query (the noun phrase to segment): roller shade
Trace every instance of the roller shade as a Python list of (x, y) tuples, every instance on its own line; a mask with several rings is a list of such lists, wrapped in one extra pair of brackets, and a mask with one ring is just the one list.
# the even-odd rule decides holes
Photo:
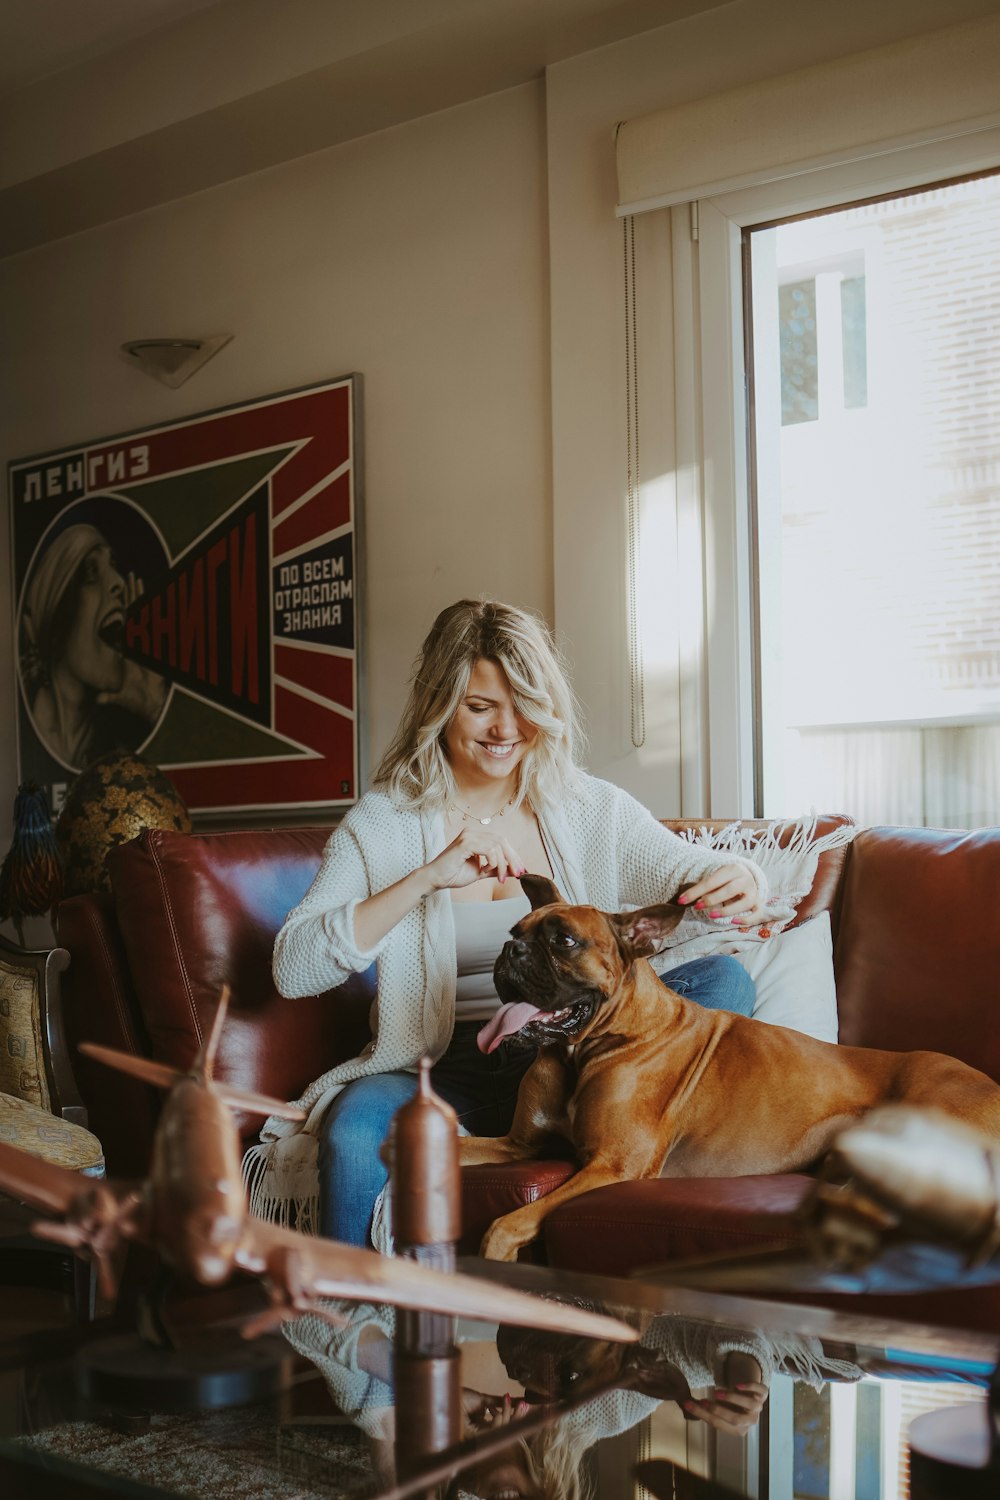
[(632, 214), (768, 182), (910, 146), (976, 132), (1000, 125), (1000, 16), (989, 16), (654, 112), (619, 124), (616, 138), (619, 215)]

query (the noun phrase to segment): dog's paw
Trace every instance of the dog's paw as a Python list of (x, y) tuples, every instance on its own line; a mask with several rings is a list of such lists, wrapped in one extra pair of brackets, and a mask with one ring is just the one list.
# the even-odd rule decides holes
[(484, 1236), (480, 1248), (480, 1254), (485, 1258), (501, 1261), (514, 1262), (517, 1258), (518, 1252), (523, 1245), (527, 1245), (534, 1236), (530, 1234), (519, 1233), (503, 1219), (494, 1222)]

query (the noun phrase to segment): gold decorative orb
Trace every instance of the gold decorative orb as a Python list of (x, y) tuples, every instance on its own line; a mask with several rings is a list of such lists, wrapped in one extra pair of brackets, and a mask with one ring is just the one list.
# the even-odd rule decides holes
[(56, 835), (64, 863), (64, 896), (111, 889), (104, 859), (111, 848), (129, 842), (146, 829), (171, 829), (190, 833), (191, 817), (173, 785), (157, 767), (131, 752), (115, 750), (97, 760), (75, 779), (56, 823)]

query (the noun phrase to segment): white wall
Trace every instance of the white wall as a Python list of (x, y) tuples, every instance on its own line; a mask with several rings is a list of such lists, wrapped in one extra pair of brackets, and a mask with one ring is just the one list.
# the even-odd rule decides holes
[[(617, 119), (994, 9), (998, 0), (842, 0), (834, 7), (789, 0), (738, 1), (551, 67), (544, 83), (525, 85), (278, 167), (0, 262), (0, 307), (4, 320), (0, 453), (4, 460), (358, 370), (365, 376), (368, 547), (369, 738), (376, 754), (393, 727), (413, 655), (436, 609), (463, 593), (489, 593), (540, 609), (557, 624), (587, 711), (592, 768), (630, 787), (660, 816), (681, 810), (679, 707), (691, 675), (680, 665), (680, 604), (687, 580), (677, 572), (672, 311), (669, 302), (669, 241), (664, 217), (651, 214), (639, 226), (647, 656), (647, 745), (638, 753), (631, 744), (626, 651), (624, 328), (621, 225), (614, 216), (613, 126)], [(115, 352), (125, 338), (233, 332), (234, 341), (177, 392), (126, 368)], [(10, 715), (0, 722), (0, 844), (16, 778)], [(0, 624), (0, 702), (13, 702), (11, 623)]]
[[(0, 262), (0, 305), (4, 310), (3, 386), (0, 390), (0, 452), (9, 459), (356, 371), (364, 377), (370, 747), (376, 754), (394, 728), (413, 657), (437, 609), (463, 594), (498, 596), (552, 614), (552, 595), (543, 88), (540, 82), (495, 95)], [(234, 340), (181, 388), (173, 392), (124, 364), (116, 350), (129, 337), (202, 335), (230, 331)], [(11, 715), (0, 723), (0, 840), (6, 841), (16, 775)], [(6, 613), (0, 628), (0, 702), (13, 702), (11, 626)], [(9, 577), (6, 535), (0, 569)]]

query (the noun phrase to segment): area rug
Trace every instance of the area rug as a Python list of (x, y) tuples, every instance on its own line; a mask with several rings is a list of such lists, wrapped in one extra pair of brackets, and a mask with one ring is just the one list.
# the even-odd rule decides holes
[(213, 1412), (151, 1416), (147, 1430), (130, 1433), (89, 1421), (67, 1423), (18, 1440), (33, 1450), (197, 1500), (342, 1500), (360, 1500), (375, 1493), (373, 1470), (363, 1435), (351, 1426), (322, 1423), (278, 1425), (272, 1407), (243, 1407)]

